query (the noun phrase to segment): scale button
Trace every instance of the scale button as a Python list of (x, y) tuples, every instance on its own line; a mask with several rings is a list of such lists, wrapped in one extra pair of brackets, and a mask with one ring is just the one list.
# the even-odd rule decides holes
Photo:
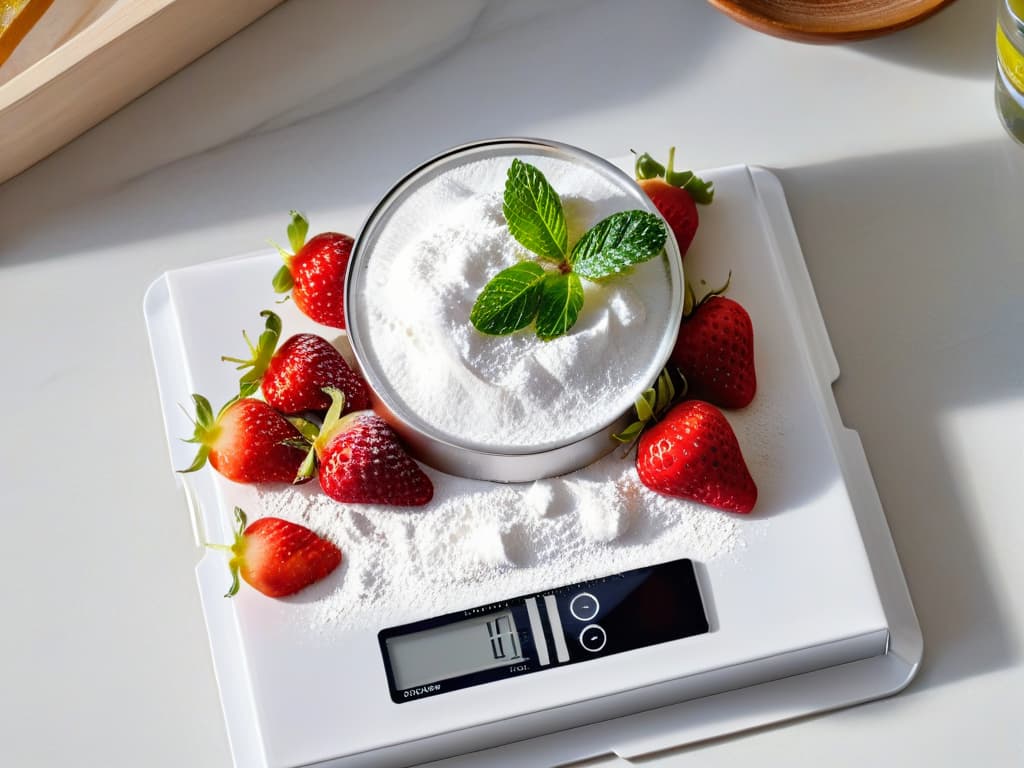
[(593, 653), (599, 652), (604, 648), (607, 641), (607, 636), (605, 630), (600, 626), (596, 624), (591, 624), (584, 627), (579, 636), (579, 641), (582, 647), (586, 650)]
[(600, 607), (599, 602), (595, 596), (590, 593), (582, 592), (574, 597), (570, 603), (570, 612), (576, 618), (582, 621), (588, 621), (594, 619), (598, 614)]

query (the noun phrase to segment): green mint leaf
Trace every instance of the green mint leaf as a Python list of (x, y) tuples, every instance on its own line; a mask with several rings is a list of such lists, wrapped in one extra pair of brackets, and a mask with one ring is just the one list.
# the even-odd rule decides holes
[(538, 337), (545, 341), (553, 339), (568, 332), (575, 323), (584, 302), (583, 288), (579, 276), (573, 273), (564, 274), (552, 272), (546, 274), (540, 287), (536, 332)]
[(504, 335), (526, 327), (535, 317), (538, 309), (539, 289), (547, 273), (538, 263), (525, 261), (501, 271), (490, 280), (477, 298), (471, 311), (470, 321), (478, 331), (491, 335)]
[(585, 234), (576, 244), (569, 259), (574, 272), (588, 279), (597, 280), (615, 275), (638, 263), (649, 260), (661, 252), (667, 237), (667, 230), (661, 218), (653, 214), (638, 209), (614, 214), (601, 221)]
[(507, 174), (504, 196), (503, 210), (511, 235), (522, 245), (530, 251), (542, 257), (558, 263), (564, 262), (568, 249), (568, 238), (565, 216), (559, 196), (537, 168), (514, 158)]

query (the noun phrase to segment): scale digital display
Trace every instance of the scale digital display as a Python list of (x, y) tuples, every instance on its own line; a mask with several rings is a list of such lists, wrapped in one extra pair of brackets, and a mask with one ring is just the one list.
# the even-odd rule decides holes
[(387, 641), (387, 651), (390, 659), (396, 686), (402, 689), (408, 689), (445, 679), (455, 678), (522, 661), (523, 655), (513, 613), (506, 611), (464, 620), (392, 638)]
[(378, 635), (392, 701), (401, 703), (520, 675), (707, 633), (709, 628), (692, 561), (685, 559), (634, 570), (383, 630)]

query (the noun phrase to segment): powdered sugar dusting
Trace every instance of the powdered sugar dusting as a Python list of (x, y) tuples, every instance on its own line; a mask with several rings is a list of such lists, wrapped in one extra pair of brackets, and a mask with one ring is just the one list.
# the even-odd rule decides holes
[(260, 490), (261, 512), (302, 523), (335, 542), (344, 554), (343, 565), (324, 581), (305, 591), (295, 603), (297, 619), (321, 630), (374, 626), (424, 617), (681, 557), (708, 562), (742, 546), (740, 517), (651, 492), (638, 481), (631, 456), (623, 459), (619, 450), (588, 467), (568, 475), (526, 484), (507, 485), (462, 479), (424, 468), (435, 485), (434, 501), (420, 509), (341, 504), (323, 495), (315, 482), (303, 486)]

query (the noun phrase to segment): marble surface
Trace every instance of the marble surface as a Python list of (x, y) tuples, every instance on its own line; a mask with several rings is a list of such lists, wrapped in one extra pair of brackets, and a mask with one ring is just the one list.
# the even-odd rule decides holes
[[(910, 689), (895, 698), (644, 759), (645, 767), (779, 765), (1017, 765), (1024, 761), (1024, 624), (1020, 436), (1024, 430), (1024, 216), (1024, 150), (1004, 135), (992, 104), (994, 2), (961, 0), (920, 26), (874, 41), (834, 47), (805, 46), (758, 35), (695, 1), (560, 0), (381, 2), (291, 0), (44, 162), (0, 187), (0, 401), (5, 405), (0, 450), (0, 573), (5, 605), (0, 642), (0, 764), (14, 766), (82, 765), (217, 768), (231, 765), (191, 567), (200, 556), (167, 460), (141, 311), (143, 290), (162, 271), (257, 248), (281, 230), (286, 210), (298, 206), (324, 225), (353, 231), (392, 179), (428, 155), (464, 140), (493, 135), (539, 135), (574, 143), (609, 156), (677, 144), (695, 168), (746, 162), (771, 167), (784, 185), (842, 372), (835, 392), (845, 420), (863, 439), (925, 635), (925, 663)], [(611, 756), (586, 765), (627, 766)]]

